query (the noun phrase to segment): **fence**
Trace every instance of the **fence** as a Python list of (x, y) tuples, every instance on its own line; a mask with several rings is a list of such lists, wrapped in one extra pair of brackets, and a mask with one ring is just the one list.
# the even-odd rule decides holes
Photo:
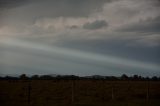
[(39, 104), (44, 104), (48, 103), (49, 104), (62, 103), (66, 104), (91, 103), (99, 103), (111, 101), (120, 101), (139, 100), (143, 100), (148, 101), (152, 99), (159, 99), (160, 101), (160, 92), (159, 90), (160, 86), (160, 82), (139, 81), (113, 81), (93, 80), (30, 80), (32, 81), (27, 81), (7, 82), (3, 83), (5, 88), (1, 87), (0, 90), (5, 93), (6, 91), (6, 94), (9, 100), (13, 102), (20, 102), (20, 101), (30, 106), (30, 105)]

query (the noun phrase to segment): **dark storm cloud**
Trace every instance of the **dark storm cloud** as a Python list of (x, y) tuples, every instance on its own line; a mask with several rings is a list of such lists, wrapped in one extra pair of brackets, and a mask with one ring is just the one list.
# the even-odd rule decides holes
[[(107, 1), (105, 0), (99, 0), (101, 1), (95, 0), (65, 0), (61, 1), (52, 1), (52, 4), (58, 7), (59, 5), (59, 14), (56, 15), (61, 16), (67, 16), (69, 15), (77, 17), (78, 16), (87, 16), (94, 11), (98, 11), (102, 9), (102, 5)], [(64, 10), (65, 12), (65, 13), (63, 12)]]
[(123, 28), (120, 28), (121, 31), (134, 32), (149, 32), (156, 33), (160, 33), (160, 16), (157, 17), (153, 19), (152, 18), (148, 18), (147, 20), (140, 20), (139, 23), (132, 24), (127, 26)]
[(12, 8), (23, 5), (31, 1), (32, 0), (0, 0), (0, 9)]
[(89, 29), (94, 30), (95, 29), (99, 29), (103, 27), (106, 27), (108, 25), (106, 21), (104, 20), (97, 20), (91, 23), (89, 22), (84, 24), (83, 27), (85, 29)]
[(82, 17), (80, 16), (84, 17), (88, 16), (91, 13), (97, 11), (101, 11), (103, 6), (104, 3), (105, 5), (105, 2), (110, 2), (110, 0), (0, 0), (0, 5), (1, 9), (4, 8), (8, 8), (15, 7), (23, 5), (28, 2), (29, 2), (28, 7), (23, 7), (19, 9), (25, 13), (30, 12), (26, 15), (32, 16), (32, 15), (34, 16), (36, 12), (36, 17)]
[(28, 24), (28, 23), (32, 24), (37, 20), (43, 18), (49, 18), (66, 17), (75, 17), (73, 18), (82, 17), (88, 17), (91, 13), (102, 11), (103, 6), (105, 3), (112, 2), (109, 0), (0, 0), (0, 22), (1, 26), (6, 20), (6, 23), (19, 23)]
[(0, 0), (0, 27), (3, 26), (3, 22), (4, 24), (3, 19), (5, 19), (4, 13), (5, 14), (9, 11), (5, 11), (7, 10), (22, 6), (27, 4), (32, 1), (30, 0)]

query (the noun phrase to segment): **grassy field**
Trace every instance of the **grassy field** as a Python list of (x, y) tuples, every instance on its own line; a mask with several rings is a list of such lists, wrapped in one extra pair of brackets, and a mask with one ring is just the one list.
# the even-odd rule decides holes
[(143, 81), (117, 81), (95, 80), (29, 80), (0, 80), (0, 106), (160, 106), (160, 81), (149, 81), (151, 82)]

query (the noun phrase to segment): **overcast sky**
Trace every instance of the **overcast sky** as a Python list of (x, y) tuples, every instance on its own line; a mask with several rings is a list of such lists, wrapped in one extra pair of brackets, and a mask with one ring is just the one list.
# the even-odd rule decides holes
[(0, 0), (0, 74), (10, 74), (14, 75), (23, 73), (30, 74), (64, 74), (87, 75), (93, 75), (97, 74), (102, 75), (117, 75), (126, 74), (130, 75), (137, 74), (145, 76), (160, 75), (160, 0)]

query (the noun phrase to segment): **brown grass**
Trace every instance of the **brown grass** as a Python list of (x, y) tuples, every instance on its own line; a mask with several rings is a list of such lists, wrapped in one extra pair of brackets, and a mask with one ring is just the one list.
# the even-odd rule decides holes
[(68, 105), (77, 106), (141, 106), (145, 105), (150, 106), (160, 106), (160, 81), (150, 81), (149, 83), (146, 81), (115, 81), (93, 80), (41, 80), (33, 80), (29, 81), (19, 80), (1, 80), (0, 83), (0, 106), (70, 106)]

